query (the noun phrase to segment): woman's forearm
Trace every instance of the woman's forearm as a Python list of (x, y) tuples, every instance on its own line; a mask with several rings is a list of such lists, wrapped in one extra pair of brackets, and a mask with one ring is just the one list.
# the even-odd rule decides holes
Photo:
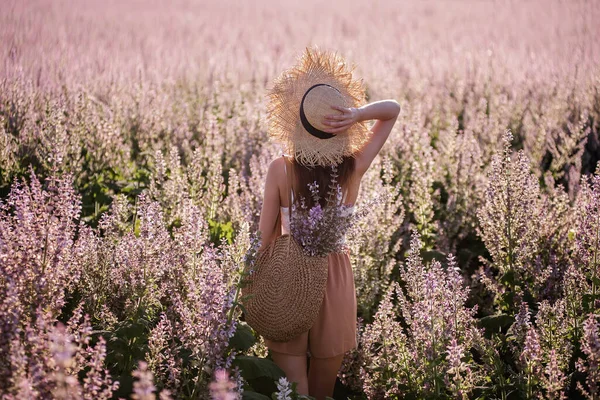
[(334, 134), (347, 130), (352, 124), (363, 121), (373, 120), (377, 120), (385, 123), (389, 122), (393, 125), (400, 112), (400, 104), (395, 100), (381, 100), (364, 105), (358, 108), (351, 107), (349, 108), (337, 106), (331, 106), (333, 110), (338, 110), (338, 114), (326, 115), (323, 120), (323, 124), (329, 126), (323, 131)]
[(400, 111), (400, 107), (399, 103), (395, 100), (382, 100), (367, 104), (362, 106), (357, 109), (359, 116), (359, 121), (378, 120), (388, 120), (395, 119), (398, 115)]

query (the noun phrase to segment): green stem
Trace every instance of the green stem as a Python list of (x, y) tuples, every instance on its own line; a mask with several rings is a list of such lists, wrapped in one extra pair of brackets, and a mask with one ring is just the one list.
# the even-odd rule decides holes
[[(510, 168), (506, 168), (506, 177), (507, 211), (506, 215), (507, 219), (507, 229), (508, 251), (508, 258), (509, 270), (512, 271), (514, 267), (513, 266), (513, 259), (514, 257), (513, 252), (513, 248), (511, 228), (511, 193), (509, 189), (510, 185)], [(514, 290), (514, 287), (511, 287), (511, 290)]]
[[(387, 350), (387, 344), (385, 339), (385, 335), (383, 335), (383, 358), (384, 358), (386, 362), (386, 366), (389, 366), (389, 362)], [(386, 369), (384, 372), (384, 381), (387, 382), (389, 381), (389, 369)]]
[(46, 227), (46, 231), (44, 249), (42, 263), (42, 277), (45, 273), (46, 265), (47, 252), (48, 248), (48, 240), (49, 222), (50, 218), (49, 215), (47, 220)]
[(436, 353), (436, 340), (434, 328), (434, 320), (433, 315), (432, 303), (430, 303), (431, 326), (432, 338), (432, 359), (434, 363), (433, 367), (433, 371), (434, 387), (436, 395), (439, 395), (438, 381), (437, 376)]
[(132, 230), (135, 236), (136, 225), (137, 219), (137, 211), (138, 213), (137, 207), (137, 203), (138, 197), (136, 196), (134, 201), (133, 220), (133, 230)]
[(527, 373), (527, 397), (528, 399), (531, 398), (531, 376), (530, 369), (528, 366)]
[(506, 388), (505, 390), (506, 384), (504, 376), (504, 372), (502, 369), (502, 362), (498, 358), (494, 356), (493, 358), (495, 363), (496, 369), (496, 374), (498, 375), (500, 383), (501, 391), (501, 396), (502, 400), (506, 400), (507, 399)]
[[(236, 288), (236, 292), (234, 298), (233, 304), (229, 312), (227, 323), (228, 325), (231, 324), (233, 317), (234, 311), (235, 311), (241, 287), (240, 283), (238, 281), (238, 284)], [(241, 276), (240, 279), (241, 281)]]
[(242, 271), (237, 273), (240, 275), (237, 283), (236, 286), (236, 292), (235, 292), (233, 304), (229, 312), (228, 318), (227, 321), (228, 325), (232, 323), (233, 315), (237, 306), (240, 292), (241, 292), (242, 280), (244, 278), (245, 272), (245, 266), (242, 262), (241, 259), (238, 259), (237, 263), (242, 265)]
[(597, 287), (595, 282), (598, 263), (597, 257), (598, 253), (599, 244), (600, 238), (600, 212), (598, 212), (597, 217), (596, 241), (594, 249), (594, 264), (592, 270), (592, 292), (593, 302), (596, 298), (596, 287)]

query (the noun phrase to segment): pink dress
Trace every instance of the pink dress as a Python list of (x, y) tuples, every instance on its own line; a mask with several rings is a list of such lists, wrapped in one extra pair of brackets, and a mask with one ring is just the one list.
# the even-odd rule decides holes
[[(308, 355), (317, 358), (328, 358), (343, 354), (357, 346), (356, 330), (357, 314), (357, 305), (353, 273), (348, 253), (329, 253), (328, 258), (328, 277), (325, 295), (317, 318), (310, 330), (287, 342), (277, 342), (265, 339), (266, 346), (272, 351), (286, 354), (302, 356)], [(281, 207), (280, 211), (281, 229), (282, 234), (289, 233), (289, 207)]]

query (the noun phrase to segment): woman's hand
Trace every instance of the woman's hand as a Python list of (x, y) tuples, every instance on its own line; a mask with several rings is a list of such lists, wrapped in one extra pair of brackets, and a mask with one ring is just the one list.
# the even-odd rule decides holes
[(343, 107), (337, 106), (330, 106), (334, 109), (342, 112), (342, 114), (332, 115), (327, 115), (324, 117), (323, 124), (331, 127), (323, 130), (328, 133), (335, 134), (346, 130), (350, 128), (353, 124), (361, 121), (361, 112), (359, 108), (350, 107), (350, 108)]
[(368, 140), (356, 154), (355, 168), (361, 175), (365, 173), (379, 152), (386, 141), (396, 121), (401, 110), (399, 103), (394, 100), (381, 100), (361, 106), (359, 110), (361, 120), (376, 120), (375, 124), (370, 128), (372, 133)]

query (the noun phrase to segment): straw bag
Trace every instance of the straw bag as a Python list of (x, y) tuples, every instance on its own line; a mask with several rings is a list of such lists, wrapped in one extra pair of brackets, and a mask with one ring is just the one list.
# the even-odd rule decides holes
[[(319, 312), (325, 292), (328, 274), (328, 257), (311, 257), (304, 254), (301, 247), (291, 235), (285, 234), (278, 237), (258, 255), (254, 267), (254, 272), (250, 274), (242, 291), (242, 296), (247, 298), (244, 305), (246, 322), (266, 339), (283, 342), (292, 339), (311, 328)], [(292, 166), (288, 165), (287, 174), (290, 200), (292, 184), (291, 175)], [(292, 206), (290, 201), (290, 220), (291, 221)]]

